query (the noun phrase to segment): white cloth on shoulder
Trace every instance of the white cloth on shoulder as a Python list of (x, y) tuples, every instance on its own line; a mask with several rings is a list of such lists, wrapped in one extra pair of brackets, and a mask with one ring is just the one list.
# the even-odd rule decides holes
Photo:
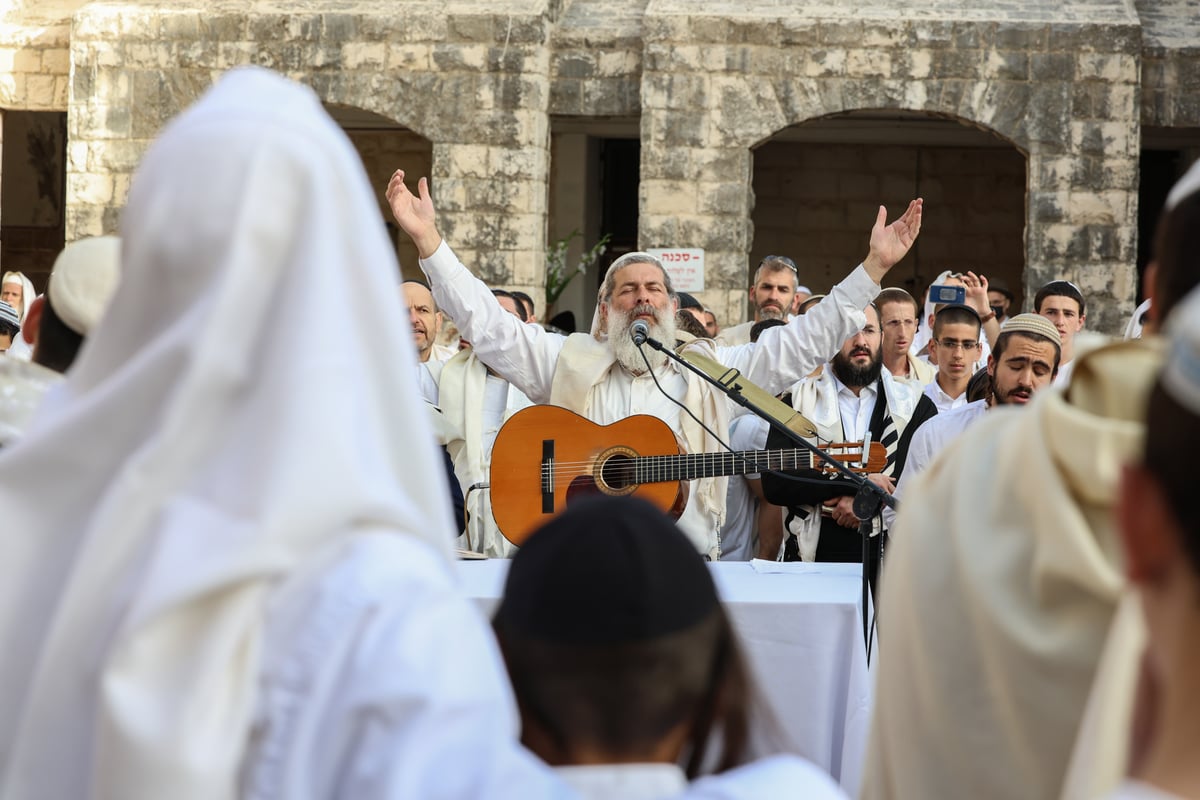
[[(50, 392), (24, 439), (0, 453), (0, 505), (4, 510), (0, 592), (0, 763), (5, 797), (218, 798), (235, 797), (259, 695), (270, 604), (277, 587), (334, 544), (381, 532), (419, 542), (433, 568), (448, 570), (453, 532), (445, 481), (412, 379), (411, 333), (394, 284), (395, 260), (359, 157), (312, 91), (258, 68), (235, 70), (167, 128), (139, 165), (123, 216), (123, 276), (109, 308), (64, 383)], [(316, 703), (292, 707), (290, 714), (326, 714), (323, 725), (344, 725), (349, 711)], [(312, 286), (329, 286), (321, 305), (326, 337), (312, 330)], [(355, 745), (384, 747), (379, 728), (364, 720)], [(311, 751), (299, 747), (273, 756), (300, 770)], [(393, 666), (355, 661), (354, 670), (379, 677)], [(498, 763), (474, 754), (458, 766), (485, 769)], [(238, 331), (241, 346), (230, 349), (218, 332)], [(406, 645), (397, 640), (375, 651), (386, 654)], [(442, 736), (426, 719), (423, 736)]]

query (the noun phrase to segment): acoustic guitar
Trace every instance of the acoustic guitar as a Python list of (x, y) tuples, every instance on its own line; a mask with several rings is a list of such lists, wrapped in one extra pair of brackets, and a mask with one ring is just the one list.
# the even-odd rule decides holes
[[(490, 484), (493, 516), (502, 535), (519, 546), (539, 527), (578, 498), (599, 493), (613, 496), (634, 495), (677, 517), (683, 510), (686, 494), (682, 482), (704, 477), (740, 475), (768, 471), (803, 469), (833, 470), (820, 462), (814, 466), (812, 453), (804, 448), (733, 452), (681, 453), (674, 433), (660, 418), (638, 414), (609, 425), (600, 425), (559, 406), (537, 405), (518, 411), (501, 427), (493, 447), (490, 471)], [(879, 472), (886, 465), (886, 448), (872, 442), (866, 463), (862, 464), (862, 442), (829, 444), (820, 448), (859, 473)]]

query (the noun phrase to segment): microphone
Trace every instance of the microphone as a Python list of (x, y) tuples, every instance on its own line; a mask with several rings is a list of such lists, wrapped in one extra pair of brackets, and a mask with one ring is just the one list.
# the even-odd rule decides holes
[(634, 344), (640, 347), (645, 344), (649, 336), (649, 328), (647, 323), (642, 320), (637, 320), (630, 326), (630, 334)]

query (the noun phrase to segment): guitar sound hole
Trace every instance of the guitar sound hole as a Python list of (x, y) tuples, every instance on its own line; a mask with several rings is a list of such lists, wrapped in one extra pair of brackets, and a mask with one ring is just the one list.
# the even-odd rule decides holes
[(602, 465), (601, 476), (603, 483), (613, 490), (620, 491), (635, 485), (634, 474), (634, 463), (631, 458), (620, 455), (613, 455)]

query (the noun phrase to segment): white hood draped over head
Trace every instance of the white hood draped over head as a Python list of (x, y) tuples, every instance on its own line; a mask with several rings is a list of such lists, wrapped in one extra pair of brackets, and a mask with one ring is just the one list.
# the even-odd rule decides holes
[(19, 307), (15, 308), (19, 319), (23, 325), (30, 307), (38, 295), (30, 279), (21, 272), (12, 271), (4, 273), (2, 279), (3, 283), (9, 283), (18, 285), (22, 287), (22, 299)]
[[(65, 383), (51, 392), (24, 439), (0, 453), (0, 531), (0, 769), (6, 797), (217, 798), (233, 796), (253, 710), (266, 604), (273, 587), (323, 549), (363, 531), (418, 537), (449, 557), (452, 527), (444, 479), (415, 386), (411, 331), (394, 287), (397, 265), (358, 155), (310, 90), (253, 68), (234, 71), (169, 126), (150, 149), (135, 176), (123, 218), (123, 275), (108, 312), (92, 332)], [(319, 315), (313, 314), (316, 287), (323, 287)]]

